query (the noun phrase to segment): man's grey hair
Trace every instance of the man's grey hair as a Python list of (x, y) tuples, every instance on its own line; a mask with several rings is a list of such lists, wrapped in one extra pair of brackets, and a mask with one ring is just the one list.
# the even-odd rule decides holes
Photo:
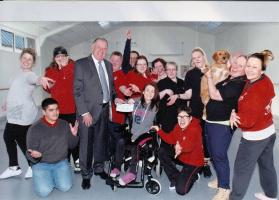
[(93, 46), (97, 41), (101, 41), (106, 42), (106, 43), (108, 47), (108, 41), (104, 38), (99, 37), (95, 39), (92, 43)]

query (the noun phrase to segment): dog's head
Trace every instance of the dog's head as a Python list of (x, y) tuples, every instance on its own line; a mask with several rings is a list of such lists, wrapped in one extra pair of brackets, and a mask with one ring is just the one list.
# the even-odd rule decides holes
[(215, 63), (220, 64), (227, 64), (228, 60), (229, 60), (230, 56), (229, 52), (226, 50), (219, 50), (215, 52), (212, 57), (215, 62)]

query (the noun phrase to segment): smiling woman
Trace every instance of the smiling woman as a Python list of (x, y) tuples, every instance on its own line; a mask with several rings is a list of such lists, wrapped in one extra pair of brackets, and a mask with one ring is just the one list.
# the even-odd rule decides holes
[[(162, 130), (160, 130), (158, 126), (154, 126), (162, 140), (169, 145), (161, 145), (159, 151), (159, 158), (163, 165), (167, 176), (170, 182), (169, 190), (174, 190), (174, 188), (179, 195), (184, 195), (190, 191), (193, 185), (198, 178), (198, 173), (203, 165), (204, 163), (204, 157), (202, 143), (202, 131), (199, 120), (191, 116), (191, 108), (183, 106), (178, 109), (178, 116), (177, 114), (178, 123), (170, 133), (167, 133)], [(181, 171), (176, 168), (176, 164), (174, 160), (175, 159), (179, 160), (183, 167)]]
[[(19, 74), (15, 77), (11, 84), (8, 94), (6, 103), (7, 115), (7, 123), (4, 132), (4, 140), (6, 145), (7, 151), (9, 158), (9, 167), (0, 175), (0, 179), (3, 179), (19, 175), (23, 172), (18, 165), (17, 152), (17, 144), (24, 155), (26, 151), (26, 136), (28, 129), (35, 119), (38, 111), (32, 96), (33, 91), (36, 85), (41, 85), (44, 87), (49, 87), (49, 81), (53, 80), (45, 77), (39, 77), (32, 71), (32, 67), (36, 59), (36, 52), (32, 49), (28, 48), (22, 50), (20, 57), (20, 66), (21, 70)], [(30, 166), (24, 178), (28, 178), (32, 177), (32, 171)]]

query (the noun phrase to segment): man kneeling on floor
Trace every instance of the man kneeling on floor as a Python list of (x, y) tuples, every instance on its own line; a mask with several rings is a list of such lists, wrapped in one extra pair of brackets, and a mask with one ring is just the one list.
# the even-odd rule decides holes
[[(200, 126), (199, 120), (191, 116), (191, 109), (184, 106), (178, 109), (178, 123), (168, 135), (161, 130), (160, 131), (158, 126), (154, 126), (151, 128), (155, 128), (162, 139), (162, 140), (171, 145), (166, 147), (162, 145), (159, 150), (159, 158), (167, 176), (170, 181), (170, 185), (169, 189), (174, 191), (174, 188), (179, 195), (184, 195), (189, 192), (191, 188), (194, 183), (198, 178), (198, 173), (201, 168), (204, 164), (204, 158), (202, 140), (202, 130)], [(178, 162), (182, 165), (182, 169), (180, 172), (176, 167), (176, 163)]]
[(71, 189), (73, 182), (71, 169), (67, 159), (68, 148), (74, 148), (78, 142), (77, 132), (78, 128), (78, 123), (76, 122), (74, 127), (70, 124), (62, 119), (58, 119), (59, 113), (58, 102), (52, 98), (48, 98), (42, 101), (43, 117), (31, 126), (27, 134), (27, 158), (33, 163), (32, 167), (33, 173), (33, 182), (35, 193), (42, 197), (48, 196), (54, 188), (65, 192)]

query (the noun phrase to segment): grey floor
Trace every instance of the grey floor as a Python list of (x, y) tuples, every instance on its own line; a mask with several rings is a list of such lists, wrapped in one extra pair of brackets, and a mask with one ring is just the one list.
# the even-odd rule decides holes
[[(126, 200), (131, 199), (135, 200), (140, 199), (158, 199), (162, 200), (177, 199), (200, 200), (207, 200), (212, 198), (216, 191), (207, 187), (207, 182), (215, 178), (215, 174), (210, 180), (203, 177), (195, 183), (190, 193), (185, 196), (178, 196), (175, 192), (168, 189), (169, 183), (165, 174), (163, 173), (159, 178), (154, 175), (155, 178), (158, 179), (162, 186), (162, 190), (160, 194), (156, 196), (151, 195), (141, 188), (137, 189), (133, 189), (127, 188), (123, 189), (119, 189), (115, 192), (111, 190), (109, 186), (105, 185), (105, 182), (98, 177), (93, 177), (91, 189), (85, 191), (80, 187), (81, 179), (80, 175), (73, 174), (74, 182), (73, 188), (69, 192), (63, 193), (59, 191), (54, 191), (45, 199), (52, 200), (60, 199), (58, 200), (97, 199), (107, 199), (112, 200), (117, 199)], [(0, 200), (17, 200), (42, 199), (35, 195), (32, 189), (32, 179), (26, 180), (24, 178), (24, 174), (27, 168), (27, 164), (21, 152), (18, 151), (20, 165), (24, 172), (20, 176), (4, 180), (0, 180)], [(5, 124), (5, 120), (0, 120), (0, 156), (1, 160), (0, 165), (0, 173), (6, 169), (8, 164), (8, 158), (3, 138), (3, 132)], [(244, 199), (249, 200), (255, 199), (253, 195), (255, 192), (262, 191), (259, 182), (258, 169), (256, 168), (247, 193)], [(231, 172), (232, 170), (234, 161), (240, 138), (240, 133), (238, 130), (234, 135), (229, 151), (229, 155), (231, 166)], [(278, 172), (279, 168), (279, 140), (277, 139), (274, 151), (275, 165)]]

